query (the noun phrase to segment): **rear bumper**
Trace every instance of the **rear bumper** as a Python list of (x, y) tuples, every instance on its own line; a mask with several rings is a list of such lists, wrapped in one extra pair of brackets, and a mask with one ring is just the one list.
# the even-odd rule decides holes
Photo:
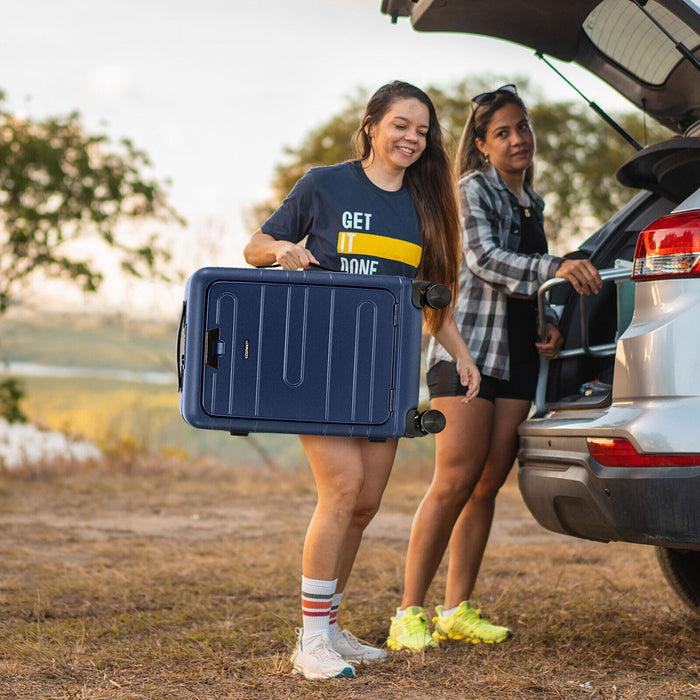
[(583, 538), (602, 541), (613, 540), (655, 545), (700, 549), (700, 467), (616, 468), (603, 467), (593, 460), (588, 452), (586, 439), (588, 435), (632, 437), (619, 421), (610, 419), (609, 412), (602, 412), (598, 418), (591, 414), (588, 420), (543, 419), (527, 421), (520, 427), (519, 484), (524, 501), (538, 522), (549, 530)]

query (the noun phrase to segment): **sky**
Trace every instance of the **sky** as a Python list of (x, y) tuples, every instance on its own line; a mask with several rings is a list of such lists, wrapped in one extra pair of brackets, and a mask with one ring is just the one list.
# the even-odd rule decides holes
[[(242, 264), (241, 250), (249, 233), (241, 216), (245, 208), (266, 197), (275, 166), (282, 158), (284, 146), (298, 146), (304, 135), (341, 110), (360, 85), (371, 91), (392, 79), (403, 79), (422, 87), (429, 85), (447, 86), (470, 76), (529, 77), (548, 99), (577, 101), (577, 94), (527, 49), (494, 39), (461, 34), (416, 33), (405, 17), (396, 24), (380, 12), (380, 0), (153, 0), (26, 0), (3, 3), (3, 35), (0, 45), (0, 88), (6, 92), (6, 107), (19, 114), (40, 118), (79, 111), (88, 130), (131, 140), (151, 157), (156, 178), (171, 180), (170, 201), (188, 221), (188, 228), (173, 235), (176, 256), (193, 266)], [(571, 64), (555, 63), (591, 100), (608, 110), (632, 109), (628, 103), (598, 79)], [(127, 304), (148, 298), (132, 287)]]

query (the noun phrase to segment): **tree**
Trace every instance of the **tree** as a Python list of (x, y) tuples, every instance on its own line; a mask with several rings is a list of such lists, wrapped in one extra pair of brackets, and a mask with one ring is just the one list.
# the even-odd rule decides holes
[[(517, 78), (515, 82), (528, 107), (537, 139), (536, 187), (546, 200), (546, 224), (551, 242), (577, 234), (578, 241), (604, 222), (632, 196), (633, 192), (617, 183), (613, 173), (634, 153), (633, 148), (583, 104), (577, 105), (568, 102), (548, 103), (529, 84), (527, 79)], [(250, 230), (255, 230), (273, 212), (296, 182), (310, 167), (335, 163), (353, 157), (351, 138), (359, 123), (367, 98), (366, 90), (359, 90), (340, 113), (309, 133), (298, 148), (285, 148), (285, 160), (277, 166), (271, 185), (272, 197), (254, 206), (247, 216)], [(444, 130), (444, 139), (449, 152), (453, 157), (466, 119), (471, 109), (471, 96), (512, 80), (488, 77), (461, 82), (448, 88), (428, 87), (427, 91), (434, 102)], [(637, 114), (626, 114), (617, 118), (641, 143), (654, 142), (669, 137), (669, 132), (658, 125), (646, 128)]]
[(27, 418), (20, 406), (20, 402), (25, 394), (25, 386), (23, 382), (15, 378), (10, 377), (0, 380), (0, 418), (12, 423), (25, 423)]
[[(580, 242), (579, 232), (590, 233), (620, 209), (633, 196), (634, 191), (619, 184), (615, 177), (616, 170), (636, 151), (586, 106), (563, 103), (537, 103), (529, 110), (537, 138), (536, 184), (546, 201), (546, 223), (550, 240), (574, 235)], [(640, 117), (634, 113), (617, 116), (617, 121), (641, 143), (655, 142), (672, 136), (669, 131), (657, 124), (646, 129)]]
[(148, 157), (127, 139), (114, 146), (105, 135), (91, 135), (84, 130), (78, 114), (38, 121), (14, 116), (1, 108), (4, 97), (0, 92), (0, 313), (6, 310), (16, 289), (40, 271), (47, 276), (68, 278), (87, 291), (97, 291), (103, 276), (89, 256), (77, 254), (70, 246), (76, 241), (92, 235), (117, 254), (125, 273), (138, 276), (151, 275), (165, 278), (162, 266), (169, 258), (168, 252), (158, 246), (155, 235), (144, 241), (127, 243), (116, 232), (121, 221), (143, 221), (150, 219), (185, 223), (168, 203), (163, 185), (141, 173), (151, 165)]

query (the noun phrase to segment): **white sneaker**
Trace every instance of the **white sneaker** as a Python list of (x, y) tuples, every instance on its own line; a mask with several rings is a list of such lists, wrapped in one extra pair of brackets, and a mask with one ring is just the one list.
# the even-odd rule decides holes
[(355, 663), (364, 663), (366, 664), (386, 659), (389, 655), (384, 650), (364, 643), (359, 640), (348, 630), (342, 630), (330, 635), (330, 642), (333, 649), (344, 659), (348, 662)]
[(291, 658), (294, 671), (309, 680), (319, 680), (337, 677), (354, 678), (355, 674), (353, 666), (349, 663), (337, 652), (332, 647), (327, 633), (315, 636), (306, 644), (302, 644), (303, 634), (303, 629), (297, 629), (298, 640)]

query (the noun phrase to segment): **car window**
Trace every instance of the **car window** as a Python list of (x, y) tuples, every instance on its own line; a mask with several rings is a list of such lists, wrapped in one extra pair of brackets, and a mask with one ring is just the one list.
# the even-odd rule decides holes
[[(604, 54), (639, 79), (653, 85), (662, 85), (682, 58), (672, 41), (633, 3), (628, 0), (604, 0), (588, 16), (583, 24), (584, 30), (594, 45)], [(653, 0), (649, 0), (644, 7), (677, 40), (694, 52), (700, 45), (700, 36), (675, 15)]]

